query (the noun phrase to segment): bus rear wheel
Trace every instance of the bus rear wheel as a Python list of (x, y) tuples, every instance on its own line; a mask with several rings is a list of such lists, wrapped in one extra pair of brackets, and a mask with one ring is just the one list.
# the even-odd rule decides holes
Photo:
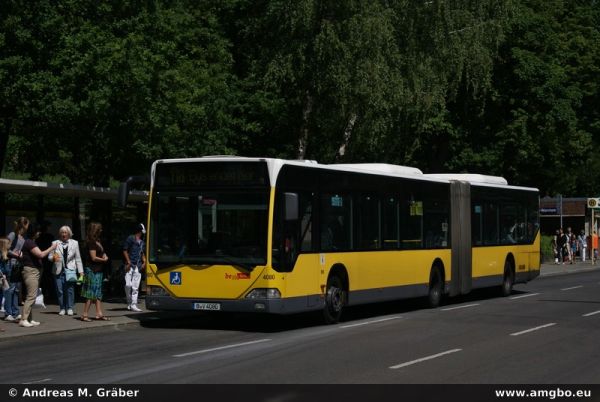
[(428, 296), (428, 303), (431, 308), (437, 308), (441, 303), (443, 295), (443, 281), (441, 273), (439, 267), (434, 267), (431, 272)]
[(501, 288), (501, 292), (502, 296), (508, 296), (512, 294), (512, 290), (514, 283), (514, 274), (511, 263), (507, 260), (505, 263), (504, 272), (503, 282)]
[(326, 324), (331, 324), (339, 322), (343, 311), (343, 308), (346, 303), (347, 296), (343, 284), (343, 282), (339, 276), (334, 275), (328, 279), (325, 297), (325, 306), (323, 311)]

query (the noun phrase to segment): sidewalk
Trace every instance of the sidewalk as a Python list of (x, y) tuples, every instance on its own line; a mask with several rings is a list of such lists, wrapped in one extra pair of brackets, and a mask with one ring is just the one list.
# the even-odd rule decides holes
[[(17, 322), (7, 322), (0, 319), (0, 328), (5, 330), (0, 333), (0, 342), (5, 339), (22, 336), (61, 332), (64, 331), (94, 329), (100, 327), (127, 325), (135, 324), (139, 325), (143, 320), (156, 320), (161, 318), (165, 313), (150, 311), (146, 311), (143, 300), (140, 300), (139, 306), (145, 311), (141, 312), (134, 312), (127, 310), (127, 304), (118, 299), (109, 299), (102, 302), (103, 314), (111, 320), (109, 321), (100, 321), (94, 319), (96, 314), (94, 305), (90, 306), (89, 317), (93, 322), (85, 322), (81, 321), (81, 315), (83, 311), (84, 303), (82, 302), (76, 303), (74, 310), (75, 315), (71, 316), (66, 315), (62, 316), (58, 315), (59, 309), (58, 305), (54, 304), (46, 305), (46, 309), (34, 307), (33, 312), (33, 319), (42, 323), (36, 327), (26, 328), (20, 327)], [(4, 317), (4, 313), (0, 313), (0, 317)]]
[(548, 262), (542, 263), (541, 268), (540, 276), (550, 276), (567, 274), (577, 272), (584, 272), (589, 271), (600, 270), (600, 260), (595, 261), (597, 262), (593, 266), (590, 260), (583, 262), (578, 260), (571, 264), (565, 263), (564, 265), (560, 264), (556, 264), (550, 261)]
[[(139, 306), (145, 311), (137, 313), (127, 310), (127, 306), (121, 298), (109, 299), (102, 302), (105, 316), (110, 317), (110, 321), (100, 321), (94, 320), (96, 310), (92, 304), (89, 317), (94, 321), (90, 322), (84, 322), (80, 320), (83, 309), (83, 303), (76, 303), (74, 316), (58, 316), (59, 309), (57, 305), (47, 305), (47, 309), (34, 308), (33, 312), (34, 320), (42, 322), (40, 326), (29, 328), (23, 328), (14, 323), (0, 320), (0, 327), (5, 331), (0, 333), (0, 341), (17, 337), (75, 330), (88, 330), (101, 327), (111, 327), (127, 325), (139, 325), (145, 321), (158, 320), (168, 318), (173, 318), (174, 314), (169, 312), (146, 311), (145, 306), (141, 299)], [(590, 261), (582, 262), (578, 261), (573, 264), (557, 265), (553, 263), (542, 263), (540, 277), (560, 275), (597, 270), (600, 270), (600, 261), (593, 266)], [(187, 312), (183, 312), (174, 315), (179, 316), (185, 316)], [(2, 317), (4, 313), (0, 313)]]

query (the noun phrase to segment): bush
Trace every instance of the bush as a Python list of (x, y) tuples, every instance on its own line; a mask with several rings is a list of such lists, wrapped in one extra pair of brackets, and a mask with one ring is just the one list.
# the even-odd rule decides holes
[(553, 262), (554, 260), (554, 254), (551, 243), (552, 239), (553, 236), (546, 235), (542, 235), (541, 238), (541, 247), (542, 261), (543, 263), (548, 262)]

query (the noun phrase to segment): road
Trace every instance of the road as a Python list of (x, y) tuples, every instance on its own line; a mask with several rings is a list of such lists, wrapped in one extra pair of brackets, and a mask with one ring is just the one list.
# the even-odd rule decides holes
[(517, 285), (512, 297), (502, 298), (489, 291), (476, 291), (466, 297), (450, 299), (441, 308), (427, 309), (422, 299), (349, 308), (342, 323), (335, 325), (322, 325), (317, 316), (271, 317), (247, 315), (208, 315), (193, 318), (149, 321), (142, 326), (126, 326), (40, 335), (23, 340), (18, 338), (0, 343), (3, 361), (19, 362), (0, 365), (0, 382), (62, 384), (101, 383), (157, 383), (260, 384), (271, 383), (316, 384), (382, 383), (401, 384), (423, 383), (474, 384), (483, 383), (506, 384), (596, 384), (600, 381), (600, 271), (539, 278), (526, 285)]

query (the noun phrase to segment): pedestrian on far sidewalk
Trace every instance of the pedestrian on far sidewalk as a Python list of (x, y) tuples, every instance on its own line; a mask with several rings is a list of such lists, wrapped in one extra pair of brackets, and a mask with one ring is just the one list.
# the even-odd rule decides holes
[(59, 315), (63, 316), (66, 314), (70, 316), (74, 316), (75, 286), (77, 282), (77, 277), (83, 275), (83, 266), (78, 242), (71, 238), (72, 234), (72, 229), (68, 226), (62, 226), (58, 233), (59, 239), (53, 242), (56, 246), (55, 252), (49, 254), (48, 259), (53, 262), (52, 271), (55, 281), (55, 285), (56, 293), (59, 305)]
[(19, 217), (14, 223), (14, 228), (13, 232), (9, 233), (7, 237), (11, 244), (8, 254), (9, 260), (7, 267), (7, 278), (9, 282), (9, 288), (4, 290), (4, 295), (5, 321), (14, 322), (21, 320), (22, 316), (19, 309), (19, 301), (22, 284), (22, 248), (25, 241), (25, 235), (30, 222), (27, 217)]
[(92, 322), (88, 315), (92, 300), (95, 304), (96, 313), (95, 320), (110, 321), (110, 318), (104, 315), (101, 302), (103, 294), (102, 295), (103, 275), (104, 266), (109, 259), (100, 241), (100, 237), (102, 232), (102, 226), (100, 223), (92, 222), (88, 225), (87, 234), (87, 246), (89, 255), (90, 267), (86, 267), (84, 281), (82, 287), (81, 294), (86, 300), (81, 320), (87, 322)]
[(582, 262), (586, 262), (587, 252), (587, 238), (584, 230), (581, 230), (580, 234), (578, 237), (579, 246), (580, 254)]
[(567, 230), (565, 234), (567, 238), (567, 247), (568, 259), (570, 264), (573, 264), (574, 256), (573, 249), (574, 235), (573, 235), (571, 227), (567, 227)]
[(146, 232), (144, 225), (140, 223), (135, 228), (134, 234), (128, 236), (123, 245), (123, 253), (125, 264), (125, 293), (127, 298), (128, 310), (138, 312), (142, 311), (137, 305), (142, 272), (145, 268), (146, 262), (144, 252), (145, 245), (143, 237)]
[[(0, 289), (0, 293), (3, 293), (4, 288), (8, 289), (8, 281), (7, 277), (9, 260), (8, 253), (10, 246), (10, 242), (6, 237), (1, 237), (0, 240), (0, 285), (2, 289)], [(4, 332), (4, 329), (0, 328), (0, 332)]]
[(559, 258), (562, 265), (564, 265), (566, 259), (568, 259), (569, 253), (569, 241), (568, 237), (564, 232), (562, 228), (560, 228), (559, 231), (559, 235), (557, 241), (558, 248), (559, 252)]
[(555, 264), (559, 264), (559, 259), (560, 255), (559, 251), (558, 240), (560, 235), (560, 231), (557, 229), (555, 234), (552, 238), (551, 241), (551, 245), (553, 252)]
[(56, 249), (56, 243), (53, 243), (50, 247), (43, 251), (41, 251), (35, 242), (40, 232), (36, 230), (31, 239), (26, 239), (23, 245), (22, 251), (23, 269), (23, 283), (26, 288), (26, 298), (23, 309), (22, 317), (19, 323), (20, 327), (31, 327), (40, 325), (40, 322), (33, 320), (32, 308), (35, 302), (40, 283), (42, 267), (42, 261), (48, 254)]
[(577, 252), (578, 252), (579, 248), (579, 246), (577, 238), (573, 232), (571, 235), (570, 247), (571, 245), (571, 262), (569, 263), (573, 264), (575, 260)]

